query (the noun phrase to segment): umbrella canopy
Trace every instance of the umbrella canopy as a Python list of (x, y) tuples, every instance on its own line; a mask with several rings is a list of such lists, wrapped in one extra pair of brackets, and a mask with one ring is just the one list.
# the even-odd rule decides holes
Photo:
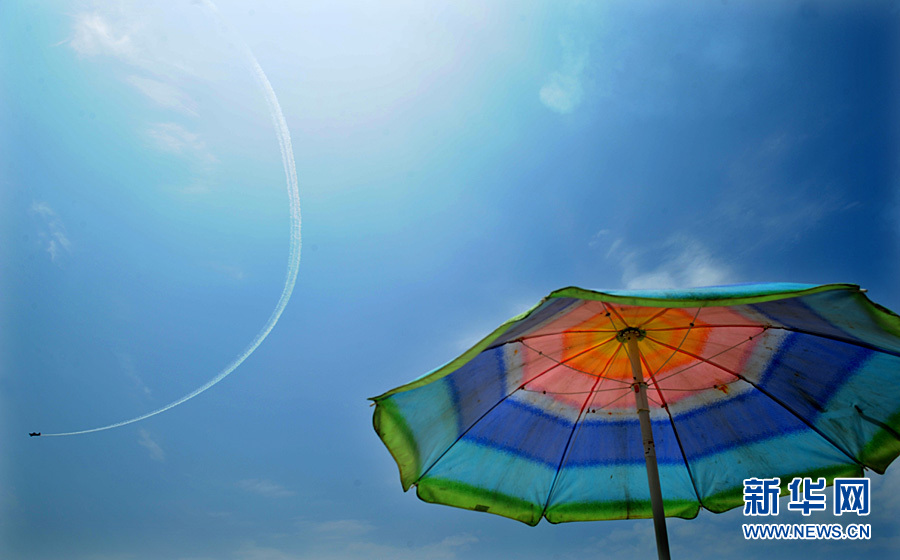
[(528, 312), (509, 320), (457, 359), (414, 381), (375, 397), (374, 427), (397, 462), (404, 491), (414, 485), (422, 500), (497, 514), (535, 526), (544, 516), (550, 523), (651, 517), (651, 496), (639, 417), (641, 380), (634, 378), (631, 356), (644, 377), (665, 515), (693, 519), (701, 508), (720, 513), (743, 504), (743, 479), (769, 477), (850, 477), (862, 476), (865, 467), (881, 473), (900, 453), (900, 316), (870, 301), (856, 285), (757, 284), (668, 291), (592, 291), (571, 287), (553, 292)]

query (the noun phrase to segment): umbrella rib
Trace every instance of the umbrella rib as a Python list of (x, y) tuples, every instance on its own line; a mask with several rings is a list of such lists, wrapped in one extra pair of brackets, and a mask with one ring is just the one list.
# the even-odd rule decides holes
[[(866, 468), (866, 466), (836, 443), (835, 441), (813, 425), (810, 421), (803, 417), (786, 404), (766, 390), (744, 376), (725, 367), (715, 363), (707, 359), (681, 349), (675, 349), (676, 351), (706, 363), (730, 374), (746, 382), (786, 410), (825, 440), (862, 468)], [(674, 349), (674, 347), (653, 339), (650, 339), (654, 342), (663, 346)]]
[(525, 340), (550, 336), (557, 336), (567, 334), (598, 333), (618, 333), (618, 330), (569, 330), (561, 332), (519, 336), (519, 337), (491, 345), (484, 349), (495, 349), (507, 344), (515, 342), (521, 342)]
[(636, 328), (641, 328), (645, 325), (669, 311), (672, 308), (663, 308), (662, 310), (646, 320), (637, 326)]
[(720, 384), (713, 384), (713, 385), (706, 387), (681, 388), (673, 387), (667, 387), (666, 390), (668, 392), (687, 392), (696, 393), (700, 391), (712, 389), (718, 389), (720, 386)]
[(753, 328), (776, 329), (819, 337), (876, 351), (891, 355), (896, 357), (900, 357), (900, 352), (887, 349), (862, 341), (856, 341), (850, 340), (836, 336), (813, 332), (791, 327), (775, 325), (737, 324), (729, 324), (725, 325), (699, 325), (692, 327), (672, 327), (652, 329), (644, 329), (648, 332), (674, 331), (676, 330), (710, 328)]
[[(698, 307), (696, 312), (678, 346), (679, 350), (682, 347), (695, 323), (698, 316), (701, 308)], [(654, 373), (658, 373), (676, 354), (677, 352), (673, 351), (673, 353), (656, 369)], [(648, 372), (652, 371), (647, 363)], [(644, 356), (642, 355), (642, 360), (644, 360)]]
[[(430, 471), (449, 451), (458, 442), (477, 424), (501, 404), (516, 392), (523, 389), (528, 384), (551, 371), (557, 367), (563, 365), (565, 361), (571, 360), (585, 353), (593, 350), (615, 339), (615, 336), (568, 358), (562, 362), (554, 360), (556, 363), (537, 375), (521, 384), (512, 391), (499, 400), (486, 411), (467, 428), (442, 452), (440, 456), (436, 459), (417, 478), (413, 484), (418, 484), (419, 481), (427, 475)], [(538, 353), (543, 356), (541, 352)]]
[(603, 330), (586, 329), (582, 330), (567, 330), (558, 332), (529, 335), (524, 335), (515, 340), (529, 340), (535, 338), (573, 334), (583, 334), (606, 333), (617, 333), (619, 330)]
[[(567, 456), (571, 443), (578, 428), (583, 414), (595, 391), (605, 378), (601, 373), (595, 381), (579, 412), (579, 414), (574, 423), (564, 448), (552, 482), (548, 492), (548, 495), (541, 513), (541, 517), (544, 517), (552, 497), (553, 492), (555, 488), (563, 465)], [(620, 344), (609, 359), (603, 370), (604, 373), (609, 367), (623, 346)]]
[[(707, 358), (710, 360), (734, 349), (750, 341), (752, 339), (748, 338), (737, 343)], [(672, 373), (660, 379), (660, 381), (664, 381), (681, 374), (698, 366), (700, 363), (695, 363), (682, 369)], [(760, 334), (766, 330), (763, 326), (763, 330), (758, 334)], [(650, 338), (651, 342), (656, 340)], [(666, 390), (672, 390), (671, 388)]]
[[(615, 339), (615, 336), (599, 344), (566, 359), (560, 362), (549, 356), (544, 354), (521, 341), (520, 341), (522, 345), (531, 350), (540, 354), (544, 357), (575, 372), (593, 377), (595, 374), (576, 368), (564, 362), (567, 362), (601, 346)], [(608, 378), (612, 381), (618, 382), (626, 385), (630, 385), (627, 382), (616, 379)]]
[(607, 305), (607, 303), (603, 301), (604, 308), (608, 309), (607, 316), (610, 317), (610, 320), (614, 328), (621, 330), (616, 327), (615, 323), (612, 319), (609, 314), (611, 312), (616, 315), (619, 319), (626, 327), (630, 326), (628, 323), (619, 313), (612, 305)]
[(894, 351), (879, 347), (873, 344), (867, 343), (863, 341), (854, 341), (827, 334), (812, 332), (790, 327), (782, 326), (772, 326), (769, 328), (779, 329), (806, 335), (814, 336), (864, 348), (891, 355), (895, 357), (900, 357), (900, 352)]
[[(523, 389), (524, 391), (531, 392), (555, 395), (581, 395), (591, 393), (599, 393), (621, 391), (625, 389), (625, 387), (613, 387), (615, 388), (598, 389), (591, 391), (551, 391), (541, 390), (541, 391), (529, 389)], [(613, 381), (619, 381), (609, 378), (604, 378)]]
[(634, 392), (629, 389), (624, 391), (621, 395), (612, 400), (608, 402), (604, 405), (599, 407), (601, 410), (605, 409), (609, 410), (613, 404), (614, 404), (627, 396), (632, 395)]
[(887, 432), (894, 438), (900, 442), (900, 433), (887, 424), (865, 413), (859, 406), (854, 404), (854, 408), (863, 420), (865, 420)]
[[(661, 332), (666, 331), (687, 330), (719, 328), (762, 328), (764, 325), (752, 324), (705, 324), (701, 325), (672, 327), (654, 328), (643, 329), (648, 332)], [(765, 325), (769, 328), (778, 328), (769, 325)]]

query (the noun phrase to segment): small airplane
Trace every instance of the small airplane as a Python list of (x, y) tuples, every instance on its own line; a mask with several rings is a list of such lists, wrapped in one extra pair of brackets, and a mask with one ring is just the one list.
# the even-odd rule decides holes
[(29, 436), (33, 437), (37, 436), (41, 436), (41, 433), (39, 432), (33, 432), (29, 433)]

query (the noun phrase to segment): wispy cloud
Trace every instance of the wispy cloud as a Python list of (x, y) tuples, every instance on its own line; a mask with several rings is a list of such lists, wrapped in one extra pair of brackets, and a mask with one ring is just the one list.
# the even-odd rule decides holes
[(143, 392), (146, 396), (150, 396), (151, 390), (147, 387), (138, 373), (137, 368), (131, 355), (124, 352), (118, 352), (117, 355), (118, 360), (123, 372), (134, 382), (135, 386)]
[(546, 79), (539, 92), (539, 97), (543, 104), (552, 110), (562, 114), (570, 113), (581, 103), (583, 96), (582, 78), (588, 59), (589, 51), (583, 40), (578, 39), (568, 35), (562, 35), (559, 39), (562, 50), (562, 63), (559, 69), (551, 73)]
[(271, 498), (283, 498), (295, 495), (295, 492), (271, 481), (263, 479), (246, 479), (238, 482), (238, 487), (250, 493)]
[(42, 225), (38, 232), (38, 236), (41, 243), (50, 256), (52, 262), (59, 264), (62, 255), (71, 252), (71, 242), (68, 237), (66, 229), (62, 221), (57, 214), (46, 202), (34, 201), (31, 207), (31, 213), (39, 217), (42, 221)]
[(147, 134), (153, 141), (158, 148), (174, 154), (196, 158), (199, 162), (210, 164), (217, 161), (214, 155), (210, 152), (205, 143), (199, 135), (189, 131), (177, 123), (168, 122), (154, 124), (147, 130)]
[[(148, 99), (160, 107), (193, 117), (197, 115), (197, 102), (178, 85), (194, 77), (192, 71), (184, 62), (180, 52), (167, 42), (165, 34), (158, 33), (152, 24), (141, 22), (132, 14), (117, 13), (102, 13), (96, 12), (81, 14), (74, 18), (72, 37), (65, 42), (81, 57), (105, 56), (114, 58), (128, 65), (132, 69), (123, 79)], [(167, 151), (197, 158), (204, 164), (210, 164), (216, 161), (199, 135), (178, 124), (169, 122), (153, 124), (147, 132), (159, 148)]]
[(158, 79), (134, 75), (126, 77), (126, 81), (158, 105), (164, 108), (175, 110), (179, 112), (193, 116), (197, 116), (196, 107), (196, 102), (182, 90), (170, 84)]
[[(735, 281), (734, 274), (729, 266), (714, 257), (711, 251), (699, 240), (683, 235), (674, 235), (660, 249), (642, 251), (629, 248), (623, 239), (619, 238), (611, 241), (606, 257), (616, 259), (622, 268), (622, 283), (628, 289), (667, 289), (706, 286), (726, 284)], [(653, 264), (647, 265), (648, 255), (652, 255), (654, 259)]]
[(105, 56), (115, 58), (154, 76), (181, 77), (194, 75), (195, 71), (185, 58), (193, 53), (168, 31), (162, 31), (159, 24), (172, 23), (160, 18), (173, 18), (173, 11), (180, 9), (179, 18), (196, 17), (201, 11), (187, 9), (183, 6), (170, 8), (165, 12), (154, 11), (153, 5), (125, 7), (114, 3), (106, 3), (94, 11), (79, 13), (73, 17), (71, 36), (57, 44), (66, 44), (82, 57)]
[(238, 266), (214, 262), (211, 262), (206, 265), (214, 271), (230, 278), (236, 281), (240, 282), (246, 279), (246, 273), (244, 269)]
[(589, 244), (590, 247), (594, 247), (602, 244), (605, 237), (609, 235), (612, 232), (608, 229), (602, 229), (596, 232), (590, 241)]
[(136, 52), (132, 41), (128, 33), (120, 29), (116, 29), (108, 20), (98, 13), (76, 15), (73, 27), (73, 36), (68, 42), (71, 48), (83, 56), (110, 55), (122, 58), (132, 58)]
[(325, 536), (331, 536), (339, 538), (356, 537), (372, 532), (375, 528), (370, 522), (362, 520), (352, 519), (343, 519), (321, 522), (310, 523), (302, 522), (300, 525), (309, 529), (313, 532)]
[(756, 245), (776, 244), (783, 246), (804, 238), (809, 231), (824, 224), (832, 216), (859, 206), (858, 202), (846, 199), (839, 189), (830, 184), (827, 177), (812, 175), (787, 181), (785, 172), (806, 148), (808, 134), (797, 134), (787, 130), (776, 130), (762, 138), (749, 142), (747, 146), (728, 166), (727, 187), (721, 191), (720, 196), (709, 215), (715, 216), (713, 227), (725, 230), (752, 232)]
[(147, 449), (152, 459), (161, 462), (165, 461), (165, 453), (155, 440), (154, 441), (146, 430), (139, 429), (140, 437), (138, 442), (141, 446)]
[(612, 232), (608, 229), (603, 229), (596, 232), (587, 245), (592, 248), (602, 247), (606, 247), (606, 252), (605, 257), (609, 258), (614, 254), (618, 252), (624, 240), (621, 238), (610, 239), (610, 235)]

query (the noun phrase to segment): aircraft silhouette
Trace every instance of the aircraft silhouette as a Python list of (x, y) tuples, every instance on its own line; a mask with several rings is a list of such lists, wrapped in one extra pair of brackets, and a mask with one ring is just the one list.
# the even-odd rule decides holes
[(29, 433), (29, 436), (33, 437), (37, 436), (41, 436), (41, 433), (39, 432), (33, 432)]

